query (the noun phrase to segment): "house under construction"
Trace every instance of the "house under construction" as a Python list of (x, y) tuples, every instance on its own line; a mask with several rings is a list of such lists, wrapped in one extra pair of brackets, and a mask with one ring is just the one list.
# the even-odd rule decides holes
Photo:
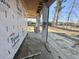
[[(64, 35), (63, 33), (63, 35), (60, 33), (49, 33), (48, 35), (48, 27), (49, 11), (49, 7), (57, 0), (0, 0), (0, 59), (31, 59), (29, 58), (34, 59), (79, 59), (79, 50), (78, 52), (79, 46), (75, 47), (75, 45), (78, 45), (78, 38), (75, 39), (74, 37), (72, 38), (69, 37)], [(34, 18), (36, 19), (35, 30), (36, 33), (29, 33), (27, 30), (28, 25), (27, 24), (27, 19), (29, 18)], [(42, 32), (40, 32), (40, 18), (42, 18)], [(62, 40), (65, 39), (69, 39), (68, 41), (66, 40)], [(71, 39), (73, 40), (70, 40)]]

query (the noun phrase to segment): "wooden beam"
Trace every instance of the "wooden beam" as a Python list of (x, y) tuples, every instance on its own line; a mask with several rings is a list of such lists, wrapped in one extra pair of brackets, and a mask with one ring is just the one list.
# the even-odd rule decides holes
[(48, 6), (49, 4), (49, 6), (57, 0), (49, 0)]
[(26, 59), (38, 56), (42, 53), (40, 52), (33, 54), (26, 57), (20, 59)]

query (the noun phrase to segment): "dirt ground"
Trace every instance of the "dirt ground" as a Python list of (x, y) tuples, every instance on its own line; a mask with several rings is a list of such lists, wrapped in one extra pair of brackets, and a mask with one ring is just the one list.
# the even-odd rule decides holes
[[(42, 37), (41, 32), (39, 33), (34, 33), (34, 27), (33, 26), (29, 26), (27, 30), (29, 32), (28, 35), (24, 41), (21, 47), (18, 52), (15, 56), (14, 59), (18, 59), (29, 56), (30, 55), (32, 55), (36, 53), (41, 52), (41, 54), (40, 55), (35, 57), (35, 59), (55, 59), (53, 55), (51, 54), (53, 53), (49, 53), (46, 48), (43, 42), (41, 41), (43, 40)], [(74, 51), (73, 52), (70, 51), (68, 52), (72, 52), (70, 54), (72, 55), (75, 53), (72, 53), (75, 51), (73, 49), (74, 49), (78, 50), (79, 49), (78, 45), (79, 47), (79, 40), (76, 38), (79, 38), (79, 37), (73, 37), (79, 35), (79, 33), (78, 32), (70, 31), (65, 30), (52, 27), (49, 27), (48, 31), (53, 34), (50, 35), (49, 33), (50, 40), (49, 38), (50, 41), (49, 42), (51, 46), (52, 44), (55, 45), (52, 43), (55, 43), (54, 41), (55, 41), (58, 41), (57, 42), (56, 42), (57, 45), (58, 43), (58, 47), (62, 47), (60, 46), (59, 45), (62, 45), (63, 47), (67, 46), (70, 47), (68, 48), (72, 50)], [(64, 41), (60, 43), (57, 39), (60, 40), (61, 42), (62, 40)], [(73, 44), (74, 46), (74, 44), (78, 46), (75, 46), (75, 47), (76, 48), (72, 48), (74, 47)], [(75, 44), (76, 41), (78, 44)], [(54, 38), (55, 39), (56, 40), (53, 41)], [(42, 30), (42, 29), (40, 26), (41, 30)], [(53, 50), (54, 49), (50, 50), (53, 51)], [(67, 51), (69, 50), (65, 49)], [(66, 51), (65, 54), (67, 54)], [(66, 43), (65, 45), (63, 44)], [(70, 56), (69, 58), (71, 58)]]
[[(35, 54), (35, 53), (41, 52), (41, 54), (38, 56), (35, 57), (35, 59), (53, 59), (53, 55), (51, 55), (52, 54), (47, 51), (47, 49), (45, 48), (45, 46), (42, 41), (40, 40), (41, 36), (39, 34), (36, 33), (29, 33), (28, 36), (24, 41), (20, 49), (16, 55), (14, 59), (19, 59), (31, 55), (31, 54)], [(38, 35), (39, 35), (39, 36)], [(37, 37), (38, 36), (38, 37)]]
[[(62, 29), (59, 29), (55, 27), (48, 27), (48, 32), (55, 32), (60, 33), (64, 33), (71, 36), (79, 36), (79, 32), (71, 31), (66, 30)], [(27, 31), (30, 32), (34, 32), (34, 26), (28, 26)], [(42, 31), (42, 27), (40, 27), (41, 32)], [(78, 30), (77, 27), (75, 30), (79, 31)]]

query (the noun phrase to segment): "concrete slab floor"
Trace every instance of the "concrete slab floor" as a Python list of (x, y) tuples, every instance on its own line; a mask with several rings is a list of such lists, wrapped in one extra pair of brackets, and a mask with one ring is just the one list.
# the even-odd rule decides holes
[(37, 56), (33, 59), (53, 59), (53, 57), (50, 52), (49, 54), (45, 47), (43, 43), (42, 43), (40, 39), (41, 39), (41, 38), (40, 34), (34, 33), (29, 33), (27, 37), (24, 41), (22, 45), (14, 58), (15, 59), (19, 59), (27, 56), (33, 54), (40, 52), (41, 52), (41, 55), (39, 56)]

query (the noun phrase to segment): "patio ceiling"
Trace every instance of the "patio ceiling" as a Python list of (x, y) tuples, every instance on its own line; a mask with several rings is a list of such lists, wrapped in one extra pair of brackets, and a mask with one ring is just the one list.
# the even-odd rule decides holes
[(43, 3), (47, 2), (50, 6), (51, 2), (54, 2), (56, 0), (23, 0), (23, 5), (26, 10), (27, 14), (27, 17), (30, 18), (35, 18), (38, 12), (39, 13), (41, 11), (43, 4)]

